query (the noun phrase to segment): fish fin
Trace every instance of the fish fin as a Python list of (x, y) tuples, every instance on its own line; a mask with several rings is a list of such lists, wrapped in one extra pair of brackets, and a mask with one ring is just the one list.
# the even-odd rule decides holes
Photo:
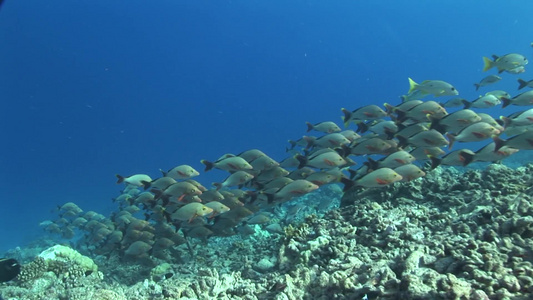
[(409, 77), (409, 79), (408, 77), (410, 87), (408, 93), (408, 94), (413, 92), (417, 87), (418, 85), (414, 80)]
[(500, 119), (503, 123), (503, 127), (506, 128), (511, 125), (512, 121), (513, 120), (509, 118), (504, 116), (500, 116)]
[(389, 115), (395, 111), (396, 107), (393, 106), (387, 103), (384, 103), (384, 108), (385, 106), (387, 115)]
[(222, 188), (222, 184), (217, 182), (212, 183), (213, 186), (215, 186), (217, 191), (221, 189)]
[(448, 149), (451, 150), (451, 148), (452, 148), (455, 141), (455, 136), (449, 133), (447, 133), (446, 136), (448, 138), (449, 142)]
[(434, 156), (428, 155), (429, 158), (431, 162), (429, 171), (430, 170), (432, 170), (436, 168), (441, 164), (442, 160), (443, 159)]
[(501, 147), (505, 146), (506, 142), (506, 140), (504, 140), (497, 136), (494, 136), (493, 138), (494, 144), (495, 142), (494, 152), (497, 152)]
[(517, 80), (519, 84), (518, 90), (519, 90), (527, 86), (528, 84), (528, 82), (524, 80), (520, 79)]
[(501, 99), (500, 99), (502, 102), (502, 108), (504, 108), (511, 104), (511, 99), (505, 97), (501, 97)]
[(472, 132), (472, 134), (476, 137), (482, 139), (480, 138), (485, 138), (486, 136), (485, 134), (478, 132)]
[(376, 178), (376, 182), (381, 185), (386, 185), (390, 182), (384, 180), (380, 178)]
[(468, 153), (463, 151), (462, 151), (458, 153), (460, 154), (459, 155), (462, 159), (463, 167), (466, 166), (472, 162), (475, 156), (475, 154)]
[(367, 131), (368, 131), (369, 127), (367, 123), (361, 122), (362, 123), (357, 123), (357, 127), (356, 132), (359, 133), (363, 133)]
[(363, 164), (365, 165), (369, 168), (367, 169), (375, 170), (379, 168), (379, 162), (375, 160), (370, 157), (368, 157), (366, 162)]
[(299, 164), (297, 168), (300, 169), (304, 167), (307, 163), (308, 161), (307, 157), (306, 157), (302, 155), (298, 154), (294, 157), (299, 161)]
[(126, 178), (118, 174), (114, 175), (117, 177), (117, 182), (115, 183), (119, 184), (123, 182), (124, 182), (125, 179)]
[(294, 149), (297, 144), (297, 142), (292, 140), (288, 140), (288, 142), (291, 146), (291, 148), (286, 148), (286, 152), (290, 152), (288, 151)]
[(467, 101), (469, 100), (464, 99), (460, 102), (462, 102), (464, 106), (463, 109), (468, 109), (472, 106), (472, 102)]
[(206, 160), (201, 160), (201, 163), (205, 165), (206, 166), (204, 171), (206, 172), (212, 169), (213, 169), (214, 165), (214, 163)]
[(352, 113), (348, 110), (344, 108), (341, 109), (341, 110), (344, 114), (344, 116), (340, 118), (343, 120), (344, 127), (348, 127)]
[(163, 178), (164, 177), (166, 177), (168, 173), (169, 172), (166, 172), (161, 169), (158, 170), (162, 173)]
[(446, 131), (446, 126), (441, 124), (440, 123), (440, 119), (438, 119), (430, 116), (428, 117), (431, 121), (429, 130), (433, 129), (437, 131), (442, 134), (444, 134)]
[(398, 148), (403, 148), (408, 145), (408, 139), (406, 137), (402, 136), (398, 136), (400, 135), (396, 136), (396, 137), (398, 140)]
[(481, 85), (476, 83), (473, 85), (476, 87), (476, 91), (478, 91)]
[(309, 132), (314, 129), (313, 123), (312, 125), (310, 122), (306, 122), (307, 128), (307, 132)]
[(145, 191), (146, 190), (149, 188), (150, 188), (151, 184), (151, 182), (147, 181), (141, 180), (141, 182)]
[(351, 180), (347, 178), (340, 178), (340, 182), (344, 185), (343, 192), (345, 192), (349, 190), (355, 185), (355, 181)]
[(494, 66), (494, 62), (489, 58), (485, 57), (483, 57), (484, 65), (483, 72), (488, 71), (490, 69)]
[(491, 57), (492, 57), (494, 61), (498, 60), (499, 58), (499, 56), (493, 54)]

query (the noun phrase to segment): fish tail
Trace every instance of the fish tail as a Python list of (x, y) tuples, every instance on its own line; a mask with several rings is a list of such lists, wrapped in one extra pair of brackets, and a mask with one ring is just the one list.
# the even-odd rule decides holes
[(297, 168), (300, 169), (304, 167), (307, 163), (308, 161), (307, 157), (306, 157), (302, 155), (298, 154), (294, 157), (299, 161), (299, 164)]
[(349, 190), (354, 186), (355, 186), (355, 181), (351, 180), (347, 178), (341, 177), (340, 180), (340, 182), (344, 185), (343, 192), (345, 192)]
[(303, 136), (303, 138), (307, 143), (307, 144), (305, 148), (306, 149), (312, 149), (314, 145), (314, 139), (308, 136)]
[(361, 123), (357, 123), (357, 127), (356, 132), (360, 133), (364, 133), (364, 132), (368, 131), (369, 128), (368, 124), (367, 124), (363, 122), (359, 122)]
[(466, 109), (470, 108), (472, 106), (472, 102), (467, 101), (469, 100), (464, 99), (460, 102), (462, 102), (464, 106), (463, 108)]
[(446, 128), (444, 125), (440, 124), (440, 119), (432, 118), (428, 114), (428, 119), (431, 121), (429, 129), (434, 129), (440, 133), (442, 134), (446, 132)]
[(148, 190), (146, 189), (150, 188), (151, 184), (152, 183), (147, 181), (141, 180), (141, 184), (143, 185), (144, 190)]
[(204, 171), (206, 172), (212, 169), (213, 169), (214, 165), (214, 163), (206, 160), (201, 160), (201, 163), (205, 165), (206, 166)]
[(406, 137), (398, 135), (398, 136), (395, 137), (398, 139), (398, 148), (403, 148), (408, 145), (408, 139)]
[(214, 186), (215, 186), (217, 191), (221, 189), (222, 188), (222, 184), (217, 182), (211, 184)]
[(348, 127), (348, 126), (352, 113), (348, 110), (344, 108), (341, 109), (341, 110), (344, 114), (344, 116), (340, 118), (343, 120), (344, 127)]
[(487, 71), (493, 67), (494, 67), (494, 63), (491, 59), (487, 57), (483, 57), (484, 65), (483, 72)]
[(387, 103), (384, 103), (384, 108), (385, 106), (387, 115), (389, 115), (393, 113), (393, 111), (394, 113), (396, 108), (393, 106)]
[(506, 140), (504, 140), (497, 136), (494, 136), (493, 138), (494, 144), (495, 142), (494, 152), (496, 152), (506, 144)]
[(481, 85), (476, 83), (474, 85), (476, 88), (476, 92), (481, 86)]
[(414, 80), (409, 77), (409, 79), (408, 77), (410, 87), (408, 93), (409, 94), (411, 93), (416, 89), (418, 85)]
[(164, 177), (166, 177), (168, 173), (164, 171), (161, 169), (158, 170), (162, 173), (163, 178)]
[(474, 160), (475, 154), (468, 153), (463, 151), (462, 150), (459, 154), (459, 156), (463, 158), (463, 167), (468, 165), (469, 164)]
[(307, 132), (308, 132), (314, 129), (313, 123), (312, 125), (310, 122), (306, 122), (307, 128)]
[(431, 162), (430, 169), (431, 170), (432, 170), (438, 167), (441, 163), (442, 159), (429, 155), (428, 156)]
[(448, 137), (449, 142), (448, 149), (451, 150), (451, 148), (452, 148), (455, 141), (455, 136), (449, 133), (447, 134), (446, 135), (447, 139)]
[(115, 183), (119, 184), (123, 182), (124, 182), (125, 179), (126, 178), (118, 174), (114, 175), (117, 177), (117, 182)]
[(528, 82), (524, 80), (520, 79), (517, 80), (519, 84), (518, 90), (519, 90), (527, 86), (528, 84)]
[(504, 108), (511, 104), (511, 99), (505, 97), (501, 97), (502, 104), (502, 108)]
[(503, 123), (502, 127), (506, 128), (511, 125), (512, 121), (513, 120), (509, 118), (504, 116), (500, 116), (500, 119)]

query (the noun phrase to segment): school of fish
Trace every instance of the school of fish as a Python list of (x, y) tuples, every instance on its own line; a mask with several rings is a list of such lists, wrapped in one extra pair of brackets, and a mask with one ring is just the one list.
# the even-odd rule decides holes
[[(409, 77), (409, 89), (400, 104), (368, 105), (352, 109), (341, 108), (342, 125), (329, 120), (314, 124), (307, 122), (307, 133), (298, 139), (289, 140), (286, 159), (277, 161), (258, 149), (252, 149), (236, 154), (225, 154), (218, 158), (201, 160), (207, 173), (216, 168), (226, 173), (227, 177), (209, 187), (203, 185), (195, 179), (201, 173), (189, 165), (183, 164), (164, 171), (156, 178), (143, 174), (124, 176), (117, 175), (117, 183), (126, 185), (120, 195), (113, 200), (119, 204), (119, 211), (107, 217), (92, 211), (84, 212), (72, 201), (59, 207), (59, 219), (41, 223), (45, 230), (59, 234), (68, 239), (74, 237), (80, 229), (85, 235), (79, 242), (96, 254), (110, 255), (115, 252), (124, 257), (140, 258), (153, 256), (164, 259), (171, 256), (176, 245), (187, 244), (190, 250), (189, 237), (205, 240), (212, 236), (228, 236), (254, 233), (251, 225), (259, 224), (274, 232), (282, 232), (281, 225), (274, 221), (275, 207), (332, 183), (341, 184), (345, 191), (352, 188), (378, 188), (401, 182), (416, 180), (440, 165), (463, 166), (476, 162), (494, 162), (503, 160), (521, 150), (533, 150), (533, 89), (513, 95), (501, 90), (493, 90), (471, 101), (458, 97), (459, 91), (450, 83), (440, 80), (426, 80), (419, 83)], [(484, 57), (484, 72), (495, 68), (499, 75), (490, 75), (474, 84), (476, 90), (495, 84), (500, 80), (502, 73), (523, 74), (528, 61), (522, 54), (512, 53), (500, 56)], [(497, 106), (524, 106), (525, 110), (494, 118), (482, 110)], [(476, 150), (460, 147), (469, 142), (485, 142), (484, 146)], [(518, 79), (519, 89), (533, 88), (533, 80)], [(444, 96), (455, 97), (445, 102), (435, 100)]]

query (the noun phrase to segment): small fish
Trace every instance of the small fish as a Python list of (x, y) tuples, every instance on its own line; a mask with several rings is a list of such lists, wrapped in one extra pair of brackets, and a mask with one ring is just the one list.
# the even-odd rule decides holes
[(498, 68), (498, 73), (502, 73), (503, 71), (507, 71), (522, 67), (528, 64), (528, 60), (521, 54), (512, 53), (501, 56), (492, 55), (493, 60), (487, 57), (483, 57), (484, 65), (483, 72), (487, 71), (494, 67)]
[(466, 99), (458, 97), (454, 98), (453, 98), (443, 103), (439, 103), (442, 107), (446, 108), (459, 107), (464, 105), (465, 101), (467, 101)]
[(430, 157), (439, 157), (445, 154), (446, 152), (439, 147), (419, 147), (410, 151), (410, 154), (414, 157), (419, 161), (423, 161), (428, 159)]
[(533, 88), (533, 80), (526, 81), (521, 79), (518, 79), (519, 86), (518, 89), (519, 90), (524, 88), (527, 87)]
[(459, 94), (455, 87), (448, 83), (444, 81), (438, 80), (426, 80), (420, 83), (421, 84), (416, 83), (413, 79), (409, 78), (409, 82), (410, 86), (409, 93), (413, 92), (415, 90), (421, 90), (422, 94), (426, 95), (430, 94), (436, 97), (445, 96), (453, 96)]
[(256, 215), (247, 220), (245, 223), (246, 224), (254, 225), (255, 224), (264, 224), (270, 222), (271, 219), (270, 218), (266, 213), (260, 213)]
[(503, 98), (511, 98), (510, 94), (505, 91), (501, 90), (496, 90), (488, 92), (484, 95), (493, 95), (497, 97), (497, 98), (501, 100)]
[(506, 140), (504, 140), (496, 136), (492, 138), (494, 139), (495, 145), (494, 151), (498, 151), (500, 149), (505, 146), (521, 150), (533, 150), (533, 131), (525, 131), (525, 132), (511, 137)]
[(242, 158), (248, 162), (251, 162), (263, 156), (266, 156), (266, 154), (260, 150), (256, 149), (252, 149), (239, 153), (241, 154), (235, 155)]
[(476, 86), (476, 91), (481, 87), (487, 86), (488, 85), (493, 84), (501, 80), (502, 79), (500, 76), (494, 75), (489, 75), (484, 78), (478, 83), (474, 84), (475, 88)]
[(498, 122), (491, 116), (489, 114), (483, 113), (477, 113), (480, 118), (481, 116), (481, 122), (485, 122), (499, 130), (501, 132), (505, 131), (504, 130), (503, 126)]
[(220, 202), (216, 201), (213, 201), (206, 203), (205, 206), (210, 208), (214, 210), (213, 211), (212, 215), (210, 215), (210, 219), (211, 218), (216, 216), (227, 212), (230, 211), (230, 208)]
[(525, 67), (523, 66), (519, 66), (517, 67), (512, 69), (506, 70), (504, 70), (508, 73), (513, 74), (520, 74), (525, 72)]
[(192, 167), (188, 165), (180, 165), (173, 168), (166, 172), (165, 172), (161, 170), (162, 174), (166, 177), (170, 177), (177, 180), (182, 179), (186, 179), (194, 177), (199, 175), (199, 172), (197, 171)]
[(350, 142), (345, 136), (340, 133), (330, 133), (318, 138), (309, 139), (309, 142), (306, 148), (318, 147), (323, 148), (332, 148), (341, 147), (339, 146), (350, 144)]
[(191, 222), (194, 218), (198, 217), (205, 216), (213, 212), (213, 209), (206, 206), (200, 203), (190, 203), (183, 206), (171, 215), (171, 219), (175, 220), (186, 221)]
[(222, 188), (236, 186), (242, 185), (254, 178), (253, 174), (248, 173), (245, 171), (236, 171), (229, 176), (221, 183), (213, 183), (217, 190), (219, 190)]
[(436, 167), (440, 165), (457, 166), (465, 166), (472, 162), (475, 155), (475, 153), (468, 149), (462, 149), (458, 150), (452, 151), (440, 158), (434, 157), (430, 157), (431, 161), (431, 165), (430, 169), (432, 170), (436, 168)]
[(525, 92), (518, 95), (510, 99), (508, 98), (502, 97), (501, 99), (503, 103), (501, 108), (504, 108), (509, 105), (522, 106), (526, 106), (533, 105), (533, 90), (532, 90)]
[(319, 169), (330, 169), (336, 167), (342, 166), (347, 164), (347, 161), (340, 155), (336, 151), (332, 150), (321, 153), (317, 155), (312, 155), (308, 157), (301, 155), (297, 156), (297, 158), (300, 162), (299, 168), (306, 166)]
[(298, 179), (286, 185), (274, 194), (267, 194), (269, 204), (277, 200), (285, 201), (297, 196), (300, 196), (306, 194), (319, 188), (319, 186), (311, 182), (304, 179)]
[(511, 126), (515, 126), (532, 125), (533, 123), (533, 108), (527, 110), (516, 112), (506, 117), (502, 116), (499, 118), (503, 121), (504, 125), (503, 125), (506, 129)]
[(408, 182), (424, 176), (427, 174), (419, 168), (415, 164), (410, 164), (410, 163), (394, 168), (394, 171), (399, 174), (402, 178), (401, 182), (402, 181)]
[(381, 135), (393, 135), (398, 131), (398, 127), (394, 121), (380, 120), (373, 120), (375, 121), (364, 123), (358, 123), (357, 126), (357, 132), (363, 133), (367, 131), (370, 131), (376, 134)]
[(279, 166), (279, 163), (268, 156), (267, 155), (263, 155), (263, 156), (258, 157), (253, 160), (249, 162), (253, 169), (252, 170), (256, 172), (258, 172), (270, 169)]
[(368, 162), (364, 163), (368, 166), (370, 170), (374, 170), (385, 167), (393, 169), (402, 165), (409, 164), (415, 161), (415, 157), (408, 152), (403, 150), (400, 150), (392, 153), (380, 160), (376, 161), (369, 157)]
[(417, 105), (406, 111), (396, 110), (397, 116), (397, 121), (402, 122), (408, 119), (413, 120), (420, 122), (427, 121), (429, 115), (434, 119), (438, 119), (443, 117), (447, 115), (447, 111), (438, 103), (434, 101), (427, 101)]
[(352, 111), (350, 111), (344, 108), (341, 109), (344, 114), (342, 118), (345, 127), (347, 127), (350, 122), (353, 121), (357, 123), (367, 120), (383, 118), (383, 117), (387, 116), (387, 113), (377, 105), (367, 105)]
[(488, 94), (488, 95), (481, 96), (475, 100), (471, 102), (467, 101), (464, 102), (464, 108), (490, 108), (495, 106), (501, 103), (501, 99), (496, 96), (492, 94)]
[(361, 136), (354, 131), (354, 130), (349, 129), (347, 130), (341, 131), (340, 134), (341, 134), (345, 137), (351, 142), (353, 142), (361, 137)]
[(495, 150), (496, 146), (496, 142), (491, 142), (477, 151), (476, 150), (473, 162), (477, 161), (488, 162), (495, 162), (500, 161), (519, 151), (519, 149), (511, 148), (513, 147), (503, 146), (496, 151)]
[(463, 109), (447, 115), (440, 119), (433, 120), (430, 126), (430, 129), (435, 129), (441, 133), (450, 132), (457, 132), (461, 130), (471, 124), (481, 121), (481, 117), (475, 112), (469, 109)]
[(448, 145), (450, 143), (446, 139), (441, 133), (434, 129), (431, 129), (426, 131), (422, 131), (408, 138), (404, 138), (403, 136), (398, 136), (399, 141), (399, 147), (402, 147), (406, 145), (410, 145), (416, 147), (439, 147)]
[(407, 111), (416, 106), (424, 102), (425, 101), (419, 100), (409, 100), (403, 102), (396, 106), (393, 106), (387, 103), (383, 103), (386, 109), (387, 114), (390, 114), (395, 112), (396, 110)]
[(163, 190), (167, 188), (171, 185), (177, 182), (174, 178), (165, 176), (160, 178), (159, 178), (152, 181), (146, 181), (142, 180), (141, 183), (143, 184), (144, 190), (146, 190), (150, 188), (155, 188), (161, 190)]
[(388, 168), (382, 168), (370, 172), (359, 179), (354, 181), (344, 179), (341, 181), (345, 184), (344, 191), (349, 189), (354, 186), (358, 186), (370, 188), (375, 187), (383, 187), (391, 184), (398, 181), (402, 180), (402, 176), (397, 173), (392, 169)]
[(333, 122), (329, 121), (325, 121), (327, 122), (322, 122), (314, 124), (309, 123), (311, 122), (306, 122), (307, 126), (307, 132), (311, 131), (312, 130), (328, 133), (340, 132), (341, 130), (338, 125)]
[(449, 149), (451, 149), (456, 141), (463, 142), (476, 142), (484, 140), (496, 135), (500, 134), (500, 131), (486, 122), (480, 122), (469, 125), (456, 134), (449, 133), (446, 135), (449, 140)]
[(224, 157), (214, 162), (212, 162), (205, 160), (201, 160), (201, 163), (206, 166), (205, 171), (208, 171), (214, 168), (232, 172), (242, 170), (250, 170), (254, 168), (245, 160), (241, 157), (237, 156), (232, 157)]
[(17, 260), (13, 259), (5, 258), (0, 258), (0, 283), (7, 282), (13, 279), (18, 276), (21, 270), (21, 267)]
[(144, 181), (151, 182), (152, 180), (149, 175), (143, 174), (138, 174), (127, 177), (124, 177), (120, 175), (116, 174), (117, 179), (117, 184), (124, 182), (130, 185), (136, 186), (138, 187), (142, 187), (143, 185), (142, 181)]
[(356, 143), (347, 147), (343, 147), (347, 155), (355, 155), (376, 154), (382, 153), (387, 150), (391, 148), (391, 145), (384, 140), (380, 138), (376, 137), (366, 139), (362, 140), (357, 140)]

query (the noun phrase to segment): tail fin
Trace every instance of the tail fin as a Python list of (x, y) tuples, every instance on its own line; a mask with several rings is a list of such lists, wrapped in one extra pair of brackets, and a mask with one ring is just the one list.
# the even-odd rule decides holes
[(307, 163), (308, 161), (307, 157), (306, 157), (302, 155), (298, 154), (294, 157), (299, 161), (299, 164), (297, 168), (300, 169), (304, 167)]
[(524, 80), (520, 79), (517, 80), (519, 84), (518, 90), (522, 89), (528, 85), (528, 82)]
[(495, 144), (494, 152), (496, 152), (506, 144), (506, 141), (497, 136), (495, 136), (494, 135), (493, 140)]
[(442, 159), (440, 158), (438, 158), (433, 156), (429, 156), (429, 157), (431, 161), (430, 170), (432, 170), (438, 167), (441, 163)]
[(213, 169), (214, 165), (214, 163), (212, 162), (206, 161), (208, 160), (201, 160), (201, 163), (205, 165), (206, 167), (204, 171), (206, 172), (212, 169)]
[(511, 99), (505, 97), (501, 97), (502, 104), (502, 108), (504, 108), (511, 104)]
[(340, 110), (344, 113), (344, 117), (342, 117), (343, 123), (345, 127), (348, 127), (352, 113), (348, 110), (344, 108), (343, 108)]
[(455, 141), (455, 136), (449, 133), (448, 134), (447, 132), (446, 137), (448, 137), (449, 141), (448, 149), (451, 150), (451, 148), (452, 148)]
[(164, 177), (166, 177), (168, 173), (169, 172), (166, 172), (161, 169), (158, 170), (162, 173), (163, 178)]
[(307, 128), (307, 132), (308, 132), (314, 129), (313, 123), (312, 125), (310, 122), (306, 122)]
[(503, 123), (502, 127), (507, 128), (510, 124), (511, 126), (512, 121), (513, 120), (507, 117), (501, 116), (500, 115), (500, 119)]
[(462, 108), (467, 109), (468, 109), (472, 106), (472, 102), (470, 102), (465, 99), (464, 98), (461, 102), (463, 103), (464, 107)]
[(370, 126), (366, 123), (362, 122), (358, 123), (357, 122), (357, 127), (356, 132), (359, 133), (363, 133), (367, 131), (368, 131), (369, 127)]
[(469, 153), (462, 151), (459, 154), (459, 155), (462, 159), (463, 166), (466, 166), (472, 162), (475, 156), (474, 154)]
[(347, 178), (342, 177), (341, 179), (340, 177), (340, 181), (343, 185), (344, 184), (343, 192), (345, 192), (352, 188), (355, 184), (355, 181), (351, 180)]
[(214, 186), (215, 186), (217, 191), (221, 189), (222, 187), (222, 183), (220, 183), (216, 182), (211, 184)]
[(410, 87), (408, 93), (412, 93), (416, 88), (418, 85), (415, 81), (410, 78), (408, 78)]
[(481, 85), (476, 83), (476, 84), (473, 85), (476, 87), (476, 92), (481, 86)]
[(493, 67), (494, 67), (494, 63), (490, 58), (484, 57), (483, 56), (484, 65), (483, 72), (487, 71)]
[(150, 188), (151, 184), (151, 182), (147, 181), (141, 180), (141, 184), (143, 185), (144, 190), (148, 190), (146, 189)]
[(124, 182), (125, 179), (126, 178), (118, 174), (114, 175), (117, 177), (117, 182), (115, 183), (119, 184), (123, 182)]

